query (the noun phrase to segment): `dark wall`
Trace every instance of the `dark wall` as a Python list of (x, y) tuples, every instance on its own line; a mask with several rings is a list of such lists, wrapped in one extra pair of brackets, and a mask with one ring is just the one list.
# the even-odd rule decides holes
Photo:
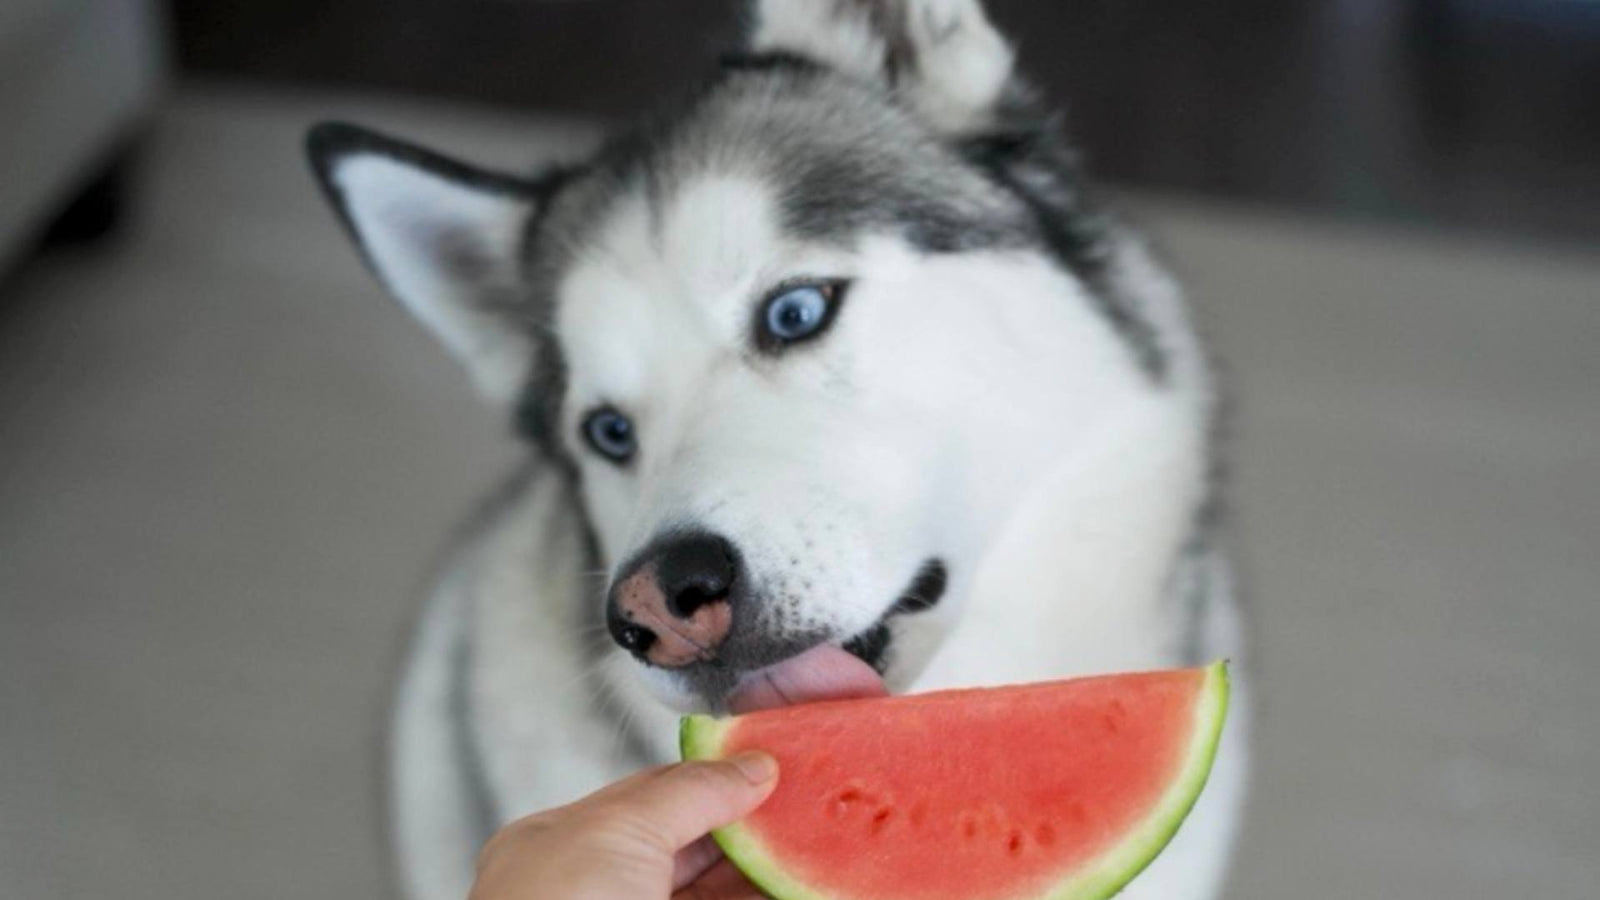
[[(1101, 175), (1132, 184), (1453, 226), (1590, 240), (1600, 235), (1600, 4), (1573, 0), (1000, 0), (988, 0), (994, 15), (1020, 43), (1027, 72), (1069, 104), (1072, 125)], [(300, 84), (376, 87), (532, 108), (624, 117), (689, 84), (738, 33), (739, 3), (720, 0), (173, 0), (181, 62), (192, 72)]]

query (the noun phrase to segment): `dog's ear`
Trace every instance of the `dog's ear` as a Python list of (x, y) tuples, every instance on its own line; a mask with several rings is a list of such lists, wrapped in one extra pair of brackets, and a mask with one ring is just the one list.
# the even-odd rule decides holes
[(535, 182), (483, 171), (369, 130), (342, 123), (322, 123), (308, 132), (307, 149), (321, 186), (377, 277), (442, 343), (467, 370), (480, 393), (493, 402), (508, 405), (518, 395), (531, 367), (535, 344), (525, 326), (511, 318), (520, 285), (520, 254), (525, 233), (543, 203), (543, 189)]
[(797, 54), (849, 74), (886, 83), (900, 99), (938, 129), (958, 133), (983, 127), (1013, 75), (1014, 51), (987, 18), (981, 0), (755, 0), (751, 50)]

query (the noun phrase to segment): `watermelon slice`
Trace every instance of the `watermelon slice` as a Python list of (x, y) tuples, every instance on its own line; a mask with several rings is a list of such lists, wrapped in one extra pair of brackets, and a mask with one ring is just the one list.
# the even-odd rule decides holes
[(747, 819), (714, 833), (726, 854), (752, 881), (779, 900), (1097, 900), (1118, 892), (1163, 849), (1195, 802), (1211, 769), (1229, 698), (1225, 662), (1203, 668), (1096, 677), (1020, 686), (814, 703), (721, 719), (691, 715), (682, 722), (681, 743), (684, 759), (717, 759), (748, 749), (765, 749), (780, 760), (780, 783), (767, 802)]

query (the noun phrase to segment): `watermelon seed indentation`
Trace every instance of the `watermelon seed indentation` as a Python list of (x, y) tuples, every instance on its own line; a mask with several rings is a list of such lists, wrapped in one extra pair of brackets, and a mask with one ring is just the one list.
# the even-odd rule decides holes
[(1019, 856), (1023, 850), (1025, 841), (1022, 832), (1018, 829), (1013, 829), (1010, 833), (1007, 842), (1007, 852), (1014, 857)]
[(851, 815), (857, 806), (871, 801), (858, 787), (848, 786), (840, 792), (829, 806), (829, 810), (833, 816), (840, 818)]
[(880, 807), (873, 815), (869, 828), (870, 834), (875, 836), (883, 831), (888, 825), (893, 815), (892, 809), (888, 807)]

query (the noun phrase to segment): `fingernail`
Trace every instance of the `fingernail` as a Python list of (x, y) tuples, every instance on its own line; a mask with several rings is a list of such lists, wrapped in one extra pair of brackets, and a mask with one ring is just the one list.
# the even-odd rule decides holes
[(751, 785), (762, 785), (776, 777), (778, 772), (778, 764), (775, 758), (766, 753), (757, 751), (747, 751), (730, 758), (729, 762), (739, 769)]

